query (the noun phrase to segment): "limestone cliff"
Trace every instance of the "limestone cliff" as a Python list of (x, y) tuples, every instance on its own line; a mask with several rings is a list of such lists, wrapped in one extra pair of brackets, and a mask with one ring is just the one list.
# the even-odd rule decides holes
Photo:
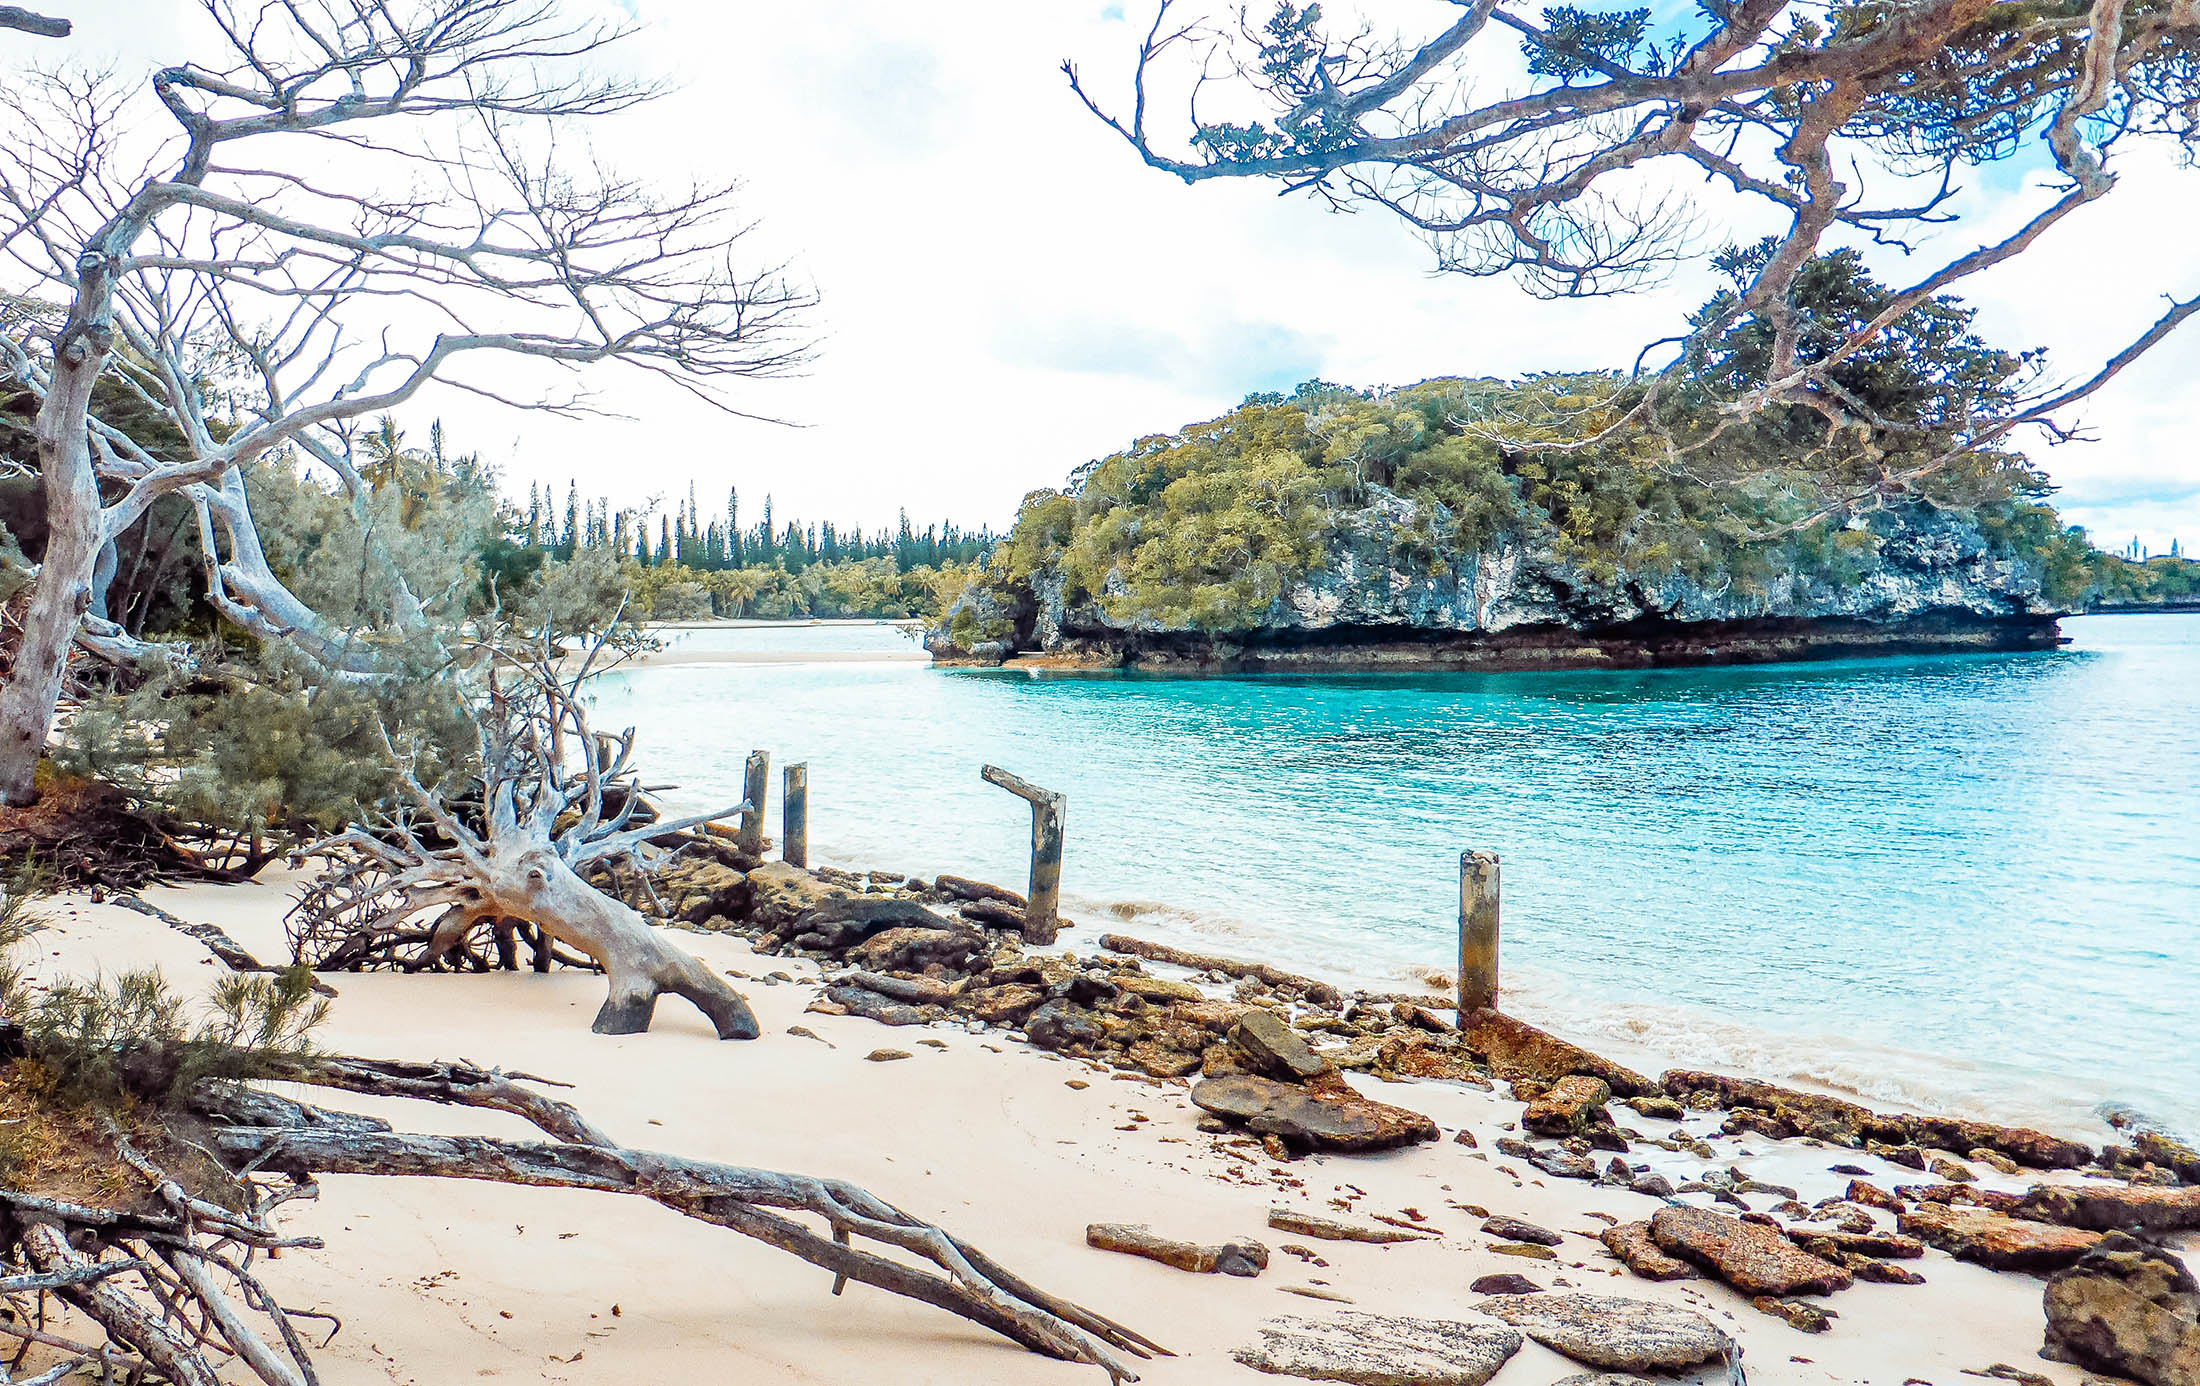
[(979, 583), (958, 600), (926, 643), (942, 661), (989, 663), (1030, 655), (1061, 664), (1168, 669), (1409, 668), (1520, 669), (1738, 662), (1932, 650), (2039, 648), (2058, 643), (2056, 617), (2073, 609), (2051, 598), (2040, 558), (2013, 551), (1961, 514), (1918, 502), (1851, 521), (1834, 562), (1767, 564), (1748, 572), (1626, 566), (1570, 557), (1552, 530), (1513, 530), (1467, 550), (1427, 542), (1452, 528), (1442, 506), (1370, 486), (1366, 504), (1339, 513), (1322, 539), (1320, 559), (1280, 584), (1265, 609), (1225, 630), (1201, 629), (1129, 603), (1120, 571), (1110, 569), (1093, 592), (1077, 588), (1057, 563)]

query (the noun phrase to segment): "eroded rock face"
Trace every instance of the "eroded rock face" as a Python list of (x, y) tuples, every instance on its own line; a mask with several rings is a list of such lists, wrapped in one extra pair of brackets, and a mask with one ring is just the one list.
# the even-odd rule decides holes
[(1250, 1069), (1273, 1077), (1302, 1080), (1316, 1077), (1330, 1070), (1331, 1065), (1314, 1054), (1302, 1038), (1277, 1013), (1262, 1009), (1247, 1012), (1231, 1029), (1228, 1042)]
[(1353, 1383), (1357, 1386), (1484, 1386), (1522, 1346), (1521, 1334), (1508, 1327), (1345, 1311), (1326, 1321), (1286, 1315), (1261, 1326), (1261, 1342), (1234, 1352), (1237, 1362), (1259, 1371), (1317, 1381)]
[(2200, 1228), (2200, 1189), (2112, 1184), (2035, 1186), (2014, 1211), (2018, 1216), (2078, 1228), (2101, 1231), (2138, 1229), (2153, 1232), (2169, 1232)]
[(952, 971), (966, 971), (974, 960), (984, 955), (988, 944), (984, 935), (976, 931), (956, 928), (941, 920), (934, 924), (896, 925), (875, 933), (848, 949), (846, 959), (858, 967), (877, 972), (920, 972), (936, 964)]
[(1987, 1266), (1992, 1269), (2044, 1273), (2074, 1264), (2101, 1239), (2097, 1233), (2016, 1218), (1988, 1208), (1925, 1202), (1896, 1217), (1898, 1230), (1954, 1257)]
[(1098, 598), (1128, 591), (1121, 574), (1109, 574), (1099, 594), (1072, 590), (1063, 570), (1044, 566), (1020, 582), (972, 585), (926, 640), (938, 657), (997, 661), (1012, 648), (1099, 662), (1249, 667), (1561, 667), (1799, 657), (1842, 649), (2033, 647), (2054, 638), (2040, 563), (2014, 558), (1973, 523), (1921, 503), (1876, 514), (1868, 570), (1853, 580), (1803, 570), (1760, 583), (1648, 570), (1587, 571), (1546, 529), (1500, 535), (1477, 549), (1428, 540), (1453, 528), (1447, 508), (1369, 485), (1362, 506), (1339, 513), (1323, 541), (1321, 561), (1286, 581), (1266, 610), (1250, 614), (1245, 635), (1218, 636), (1153, 612), (1112, 612)]
[(1380, 1150), (1439, 1138), (1440, 1132), (1433, 1120), (1419, 1113), (1363, 1098), (1338, 1079), (1324, 1087), (1306, 1087), (1254, 1075), (1234, 1075), (1203, 1080), (1191, 1089), (1191, 1100), (1205, 1110), (1263, 1135), (1274, 1134), (1296, 1149), (1339, 1151)]
[(2200, 1288), (2184, 1265), (2168, 1253), (2122, 1233), (2112, 1233), (2076, 1263), (2050, 1279), (2044, 1298), (2047, 1325), (2042, 1357), (2128, 1377), (2151, 1386), (2200, 1386)]
[(1705, 1268), (1744, 1294), (1766, 1296), (1831, 1293), (1849, 1287), (1853, 1278), (1846, 1269), (1801, 1250), (1776, 1229), (1704, 1209), (1672, 1205), (1659, 1210), (1650, 1221), (1651, 1236), (1662, 1251)]
[(1606, 1248), (1638, 1276), (1655, 1281), (1668, 1281), (1693, 1277), (1696, 1273), (1688, 1263), (1663, 1251), (1652, 1237), (1648, 1220), (1610, 1226), (1599, 1235)]
[(1588, 1132), (1593, 1127), (1609, 1124), (1604, 1105), (1613, 1096), (1610, 1086), (1602, 1079), (1584, 1075), (1570, 1075), (1560, 1079), (1541, 1095), (1528, 1104), (1521, 1117), (1522, 1127), (1536, 1134), (1561, 1138)]
[(1681, 1307), (1612, 1296), (1553, 1292), (1530, 1295), (1502, 1296), (1477, 1302), (1476, 1310), (1514, 1326), (1545, 1347), (1590, 1366), (1629, 1371), (1687, 1369), (1725, 1357), (1728, 1336), (1703, 1315)]
[(1465, 1048), (1483, 1057), (1493, 1075), (1507, 1080), (1524, 1077), (1551, 1082), (1576, 1074), (1602, 1079), (1612, 1093), (1624, 1097), (1660, 1092), (1658, 1085), (1644, 1076), (1499, 1011), (1482, 1010), (1465, 1017), (1459, 1031)]

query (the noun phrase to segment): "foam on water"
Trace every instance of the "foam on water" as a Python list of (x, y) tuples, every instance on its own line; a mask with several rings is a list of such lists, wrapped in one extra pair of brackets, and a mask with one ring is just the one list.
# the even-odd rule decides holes
[[(1457, 852), (1486, 846), (1504, 857), (1506, 990), (1520, 1013), (1649, 1068), (1678, 1063), (1809, 1082), (1884, 1103), (2092, 1129), (2095, 1104), (2114, 1099), (2200, 1129), (2189, 1059), (2200, 1043), (2200, 739), (2200, 616), (2127, 616), (2070, 621), (2071, 650), (2042, 654), (1603, 675), (1211, 679), (1048, 679), (878, 663), (650, 668), (611, 677), (599, 693), (604, 721), (639, 723), (648, 774), (682, 781), (679, 803), (725, 803), (751, 746), (810, 764), (812, 850), (851, 865), (1021, 880), (1029, 812), (977, 778), (988, 761), (1069, 793), (1065, 898), (1071, 916), (1104, 927), (1399, 991), (1453, 965)], [(899, 633), (832, 627), (709, 636), (714, 648), (893, 650)]]

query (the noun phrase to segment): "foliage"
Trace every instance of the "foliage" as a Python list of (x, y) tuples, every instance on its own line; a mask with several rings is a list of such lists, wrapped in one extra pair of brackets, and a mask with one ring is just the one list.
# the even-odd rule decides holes
[[(985, 601), (964, 602), (949, 622), (955, 640), (1000, 638), (1013, 590), (1043, 572), (1060, 577), (1066, 604), (1093, 603), (1113, 624), (1224, 633), (1269, 622), (1279, 595), (1342, 549), (1386, 533), (1385, 563), (1400, 571), (1437, 574), (1504, 541), (1543, 547), (1599, 583), (1680, 575), (1750, 593), (1790, 578), (1845, 586), (1869, 573), (1895, 523), (1879, 511), (1938, 509), (1977, 524), (2001, 554), (2037, 564), (2051, 598), (2076, 604), (2098, 585), (2098, 555), (2039, 501), (2045, 481), (2018, 453), (1974, 449), (1953, 464), (1914, 470), (1978, 421), (2014, 408), (2039, 365), (2037, 353), (2003, 352), (1976, 337), (1970, 309), (1945, 296), (1915, 306), (1865, 349), (1832, 358), (1855, 325), (1882, 312), (1893, 299), (1850, 252), (1812, 263), (1798, 279), (1802, 358), (1819, 364), (1858, 422), (1830, 430), (1820, 412), (1795, 404), (1741, 412), (1724, 407), (1764, 386), (1774, 327), (1722, 291), (1696, 317), (1709, 326), (1690, 385), (1657, 401), (1662, 428), (1629, 421), (1645, 386), (1618, 372), (1536, 376), (1517, 381), (1438, 379), (1377, 395), (1311, 380), (1290, 395), (1256, 394), (1225, 416), (1151, 438), (1078, 470), (1066, 490), (1033, 492), (984, 572)], [(1769, 251), (1762, 245), (1727, 251), (1720, 264), (1740, 283)], [(1670, 448), (1676, 435), (1698, 445), (1679, 462)]]

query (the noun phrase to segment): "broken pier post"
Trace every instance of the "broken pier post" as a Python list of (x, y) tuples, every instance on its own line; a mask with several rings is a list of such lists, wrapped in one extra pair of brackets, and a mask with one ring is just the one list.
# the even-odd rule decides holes
[(1500, 874), (1498, 854), (1484, 850), (1470, 850), (1461, 854), (1457, 984), (1457, 1004), (1461, 1022), (1475, 1010), (1496, 1008), (1498, 994), (1500, 931)]
[(1030, 802), (1032, 809), (1032, 849), (1023, 938), (1026, 943), (1051, 944), (1057, 937), (1065, 795), (1032, 784), (994, 765), (983, 766), (982, 779)]
[(744, 805), (737, 837), (737, 845), (740, 850), (751, 855), (761, 855), (763, 848), (763, 820), (768, 788), (769, 752), (760, 749), (751, 751), (746, 762), (744, 782)]
[(806, 763), (787, 764), (783, 769), (783, 816), (782, 859), (793, 866), (807, 867), (807, 767)]

